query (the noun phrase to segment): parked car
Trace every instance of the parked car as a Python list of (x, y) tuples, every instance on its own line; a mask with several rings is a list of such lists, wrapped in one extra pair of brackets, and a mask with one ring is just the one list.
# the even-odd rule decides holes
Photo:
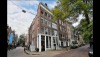
[(80, 45), (76, 42), (73, 42), (73, 44), (71, 46), (72, 49), (78, 48), (79, 46)]
[(88, 51), (89, 57), (93, 57), (93, 44), (89, 49), (89, 53)]

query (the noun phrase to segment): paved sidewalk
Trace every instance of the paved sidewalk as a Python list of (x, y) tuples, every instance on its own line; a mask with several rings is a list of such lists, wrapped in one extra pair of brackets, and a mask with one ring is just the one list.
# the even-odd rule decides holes
[(27, 50), (25, 50), (25, 54), (26, 53), (30, 55), (50, 55), (54, 54), (52, 55), (56, 54), (54, 55), (58, 54), (70, 51), (70, 50), (67, 51), (65, 47), (64, 49), (60, 50), (51, 50), (40, 52), (34, 52), (36, 51), (32, 52)]

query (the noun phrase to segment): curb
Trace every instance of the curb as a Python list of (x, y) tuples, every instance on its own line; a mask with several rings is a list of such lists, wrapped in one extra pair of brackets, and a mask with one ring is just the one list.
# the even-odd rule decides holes
[[(25, 53), (29, 55), (41, 55), (41, 54), (37, 52), (38, 53), (27, 51), (29, 50), (24, 50)], [(68, 50), (63, 53), (71, 51), (72, 49)], [(62, 52), (61, 51), (61, 53), (62, 53)], [(59, 54), (59, 53), (58, 52), (58, 54)]]
[(39, 54), (35, 54), (37, 53), (32, 54), (29, 52), (25, 50), (24, 51), (25, 53), (29, 55), (41, 55)]

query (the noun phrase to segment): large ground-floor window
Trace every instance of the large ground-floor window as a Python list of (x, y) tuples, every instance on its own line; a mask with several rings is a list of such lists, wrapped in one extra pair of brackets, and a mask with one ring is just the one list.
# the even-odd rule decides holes
[(48, 48), (48, 36), (46, 36), (46, 48)]
[(49, 37), (50, 49), (51, 47), (51, 37)]

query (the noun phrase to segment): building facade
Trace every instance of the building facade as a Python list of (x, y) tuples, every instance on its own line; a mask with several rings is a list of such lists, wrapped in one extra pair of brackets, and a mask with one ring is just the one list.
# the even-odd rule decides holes
[[(14, 33), (16, 32), (10, 28), (12, 27), (8, 26), (7, 27), (7, 41), (8, 45), (16, 46), (17, 42), (18, 35)], [(9, 43), (11, 32), (13, 35), (12, 43)]]
[(40, 2), (38, 6), (37, 14), (33, 20), (30, 27), (28, 33), (29, 31), (29, 41), (30, 45), (33, 45), (34, 47), (33, 51), (34, 50), (35, 52), (35, 48), (39, 48), (39, 52), (43, 51), (57, 49), (55, 50), (59, 49), (63, 49), (62, 48), (70, 45), (67, 44), (69, 44), (68, 39), (72, 38), (71, 37), (71, 33), (69, 32), (69, 33), (68, 35), (68, 31), (70, 31), (71, 31), (70, 28), (68, 29), (70, 30), (66, 29), (71, 26), (69, 25), (65, 22), (60, 21), (62, 20), (57, 20), (56, 22), (52, 22), (53, 16), (53, 15), (50, 11), (46, 3), (45, 4)]

